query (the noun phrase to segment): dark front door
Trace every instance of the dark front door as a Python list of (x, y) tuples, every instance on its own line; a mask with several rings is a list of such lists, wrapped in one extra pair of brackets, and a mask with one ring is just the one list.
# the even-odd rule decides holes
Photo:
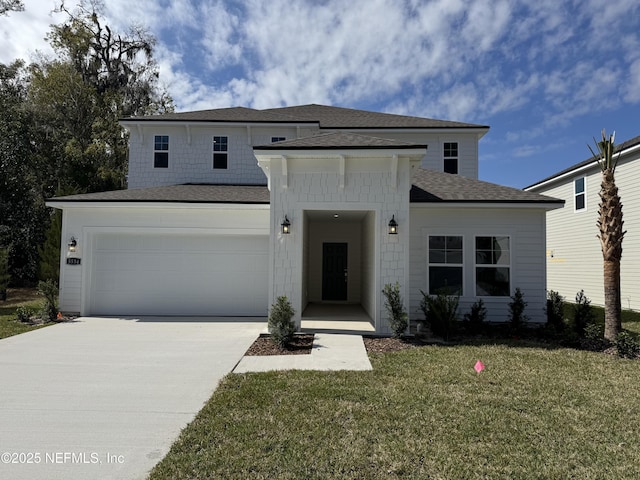
[(347, 281), (348, 277), (347, 262), (347, 251), (348, 253), (347, 243), (323, 243), (323, 273), (322, 296), (322, 300), (347, 300)]

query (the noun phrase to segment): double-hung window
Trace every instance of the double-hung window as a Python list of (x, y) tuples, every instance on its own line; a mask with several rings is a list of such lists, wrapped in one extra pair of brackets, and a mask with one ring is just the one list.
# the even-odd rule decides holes
[(445, 142), (443, 146), (444, 170), (445, 173), (456, 174), (458, 173), (458, 142)]
[(428, 243), (428, 256), (429, 262), (428, 269), (429, 285), (428, 289), (430, 295), (444, 294), (453, 295), (462, 295), (463, 289), (463, 236), (440, 236), (429, 236)]
[(510, 279), (510, 264), (511, 260), (510, 249), (510, 238), (507, 236), (477, 236), (475, 240), (475, 268), (476, 296), (511, 296)]
[(586, 181), (585, 177), (581, 177), (574, 181), (574, 199), (575, 199), (574, 203), (575, 211), (584, 210), (586, 206), (585, 185)]
[(228, 169), (228, 136), (213, 136), (213, 169)]
[(169, 164), (169, 135), (154, 135), (154, 168), (168, 168)]

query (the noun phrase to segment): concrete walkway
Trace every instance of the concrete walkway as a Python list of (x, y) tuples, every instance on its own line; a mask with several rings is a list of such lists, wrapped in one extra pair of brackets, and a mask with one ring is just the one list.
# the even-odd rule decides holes
[(314, 338), (313, 347), (310, 355), (255, 356), (244, 356), (235, 368), (233, 373), (263, 372), (277, 370), (354, 370), (359, 371), (372, 369), (361, 335), (335, 334), (328, 334), (316, 333)]

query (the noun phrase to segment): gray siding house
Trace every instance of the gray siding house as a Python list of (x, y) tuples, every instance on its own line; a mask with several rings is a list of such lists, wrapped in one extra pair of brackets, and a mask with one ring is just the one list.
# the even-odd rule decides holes
[[(603, 279), (603, 263), (597, 226), (601, 172), (597, 163), (592, 157), (525, 188), (526, 191), (544, 194), (565, 200), (565, 207), (547, 212), (547, 288), (557, 291), (571, 301), (582, 288), (595, 305), (604, 305)], [(624, 309), (640, 310), (640, 190), (640, 135), (621, 144), (617, 148), (619, 159), (615, 175), (616, 181), (623, 206), (624, 228), (627, 232), (623, 241), (623, 253), (621, 265), (621, 283), (622, 305)]]

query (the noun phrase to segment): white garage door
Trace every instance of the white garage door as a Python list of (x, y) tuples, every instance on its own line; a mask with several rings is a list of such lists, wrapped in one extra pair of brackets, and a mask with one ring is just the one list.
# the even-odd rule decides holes
[(268, 304), (268, 236), (232, 236), (152, 234), (99, 234), (94, 238), (92, 269), (88, 304), (91, 315), (123, 315), (266, 316)]

